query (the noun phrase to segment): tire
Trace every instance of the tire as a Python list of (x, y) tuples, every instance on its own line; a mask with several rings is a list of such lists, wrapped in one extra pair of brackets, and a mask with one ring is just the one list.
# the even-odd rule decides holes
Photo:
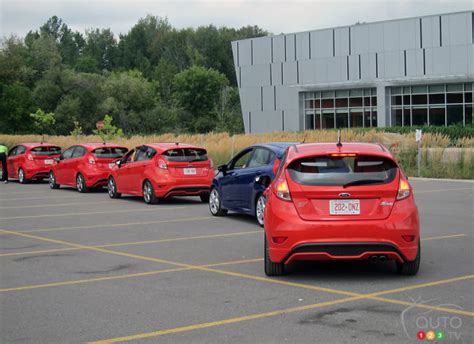
[(401, 275), (409, 276), (413, 276), (417, 274), (418, 273), (421, 260), (421, 246), (419, 241), (418, 244), (418, 252), (416, 257), (414, 261), (409, 261), (402, 263), (396, 262), (397, 268), (397, 272)]
[(28, 179), (27, 181), (24, 170), (21, 168), (19, 168), (18, 173), (18, 180), (20, 184), (26, 184), (28, 183)]
[(207, 203), (209, 202), (210, 194), (211, 193), (201, 193), (200, 196), (200, 198), (203, 203)]
[(266, 197), (262, 194), (261, 194), (257, 196), (255, 204), (255, 216), (257, 220), (257, 223), (262, 227), (264, 227), (264, 213), (266, 202)]
[(224, 216), (228, 213), (227, 209), (223, 209), (222, 206), (220, 194), (216, 188), (212, 188), (209, 198), (209, 207), (210, 211), (213, 216)]
[(155, 195), (153, 187), (150, 181), (146, 180), (143, 184), (143, 197), (146, 204), (154, 204), (158, 203), (158, 199), (159, 200)]
[(56, 183), (56, 179), (54, 174), (53, 171), (50, 171), (49, 173), (49, 177), (48, 179), (49, 185), (51, 189), (59, 189), (60, 185)]
[(269, 254), (268, 245), (267, 240), (265, 235), (264, 244), (264, 266), (265, 274), (268, 276), (280, 276), (284, 275), (285, 271), (283, 263), (275, 263), (271, 261)]
[(117, 199), (121, 197), (121, 193), (117, 192), (117, 188), (116, 183), (113, 177), (110, 177), (107, 184), (108, 191), (109, 197), (113, 199)]
[(82, 174), (79, 173), (76, 177), (76, 188), (79, 193), (84, 193), (88, 192), (88, 188), (86, 184), (85, 179)]

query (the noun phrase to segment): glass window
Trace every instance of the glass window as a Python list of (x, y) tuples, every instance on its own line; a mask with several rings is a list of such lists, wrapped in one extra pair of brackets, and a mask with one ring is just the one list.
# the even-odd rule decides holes
[(76, 158), (84, 156), (86, 151), (84, 147), (80, 146), (76, 146), (72, 155), (72, 158)]
[(365, 111), (364, 114), (364, 127), (371, 127), (371, 116), (370, 111)]
[(334, 91), (323, 91), (322, 94), (322, 98), (334, 98)]
[(378, 97), (374, 96), (372, 98), (372, 106), (376, 106), (377, 104), (377, 98)]
[(61, 148), (57, 146), (39, 146), (31, 149), (31, 153), (34, 155), (45, 156), (57, 155), (61, 153)]
[(447, 96), (447, 103), (452, 103), (450, 104), (457, 103), (463, 103), (463, 94), (461, 93), (447, 93), (446, 98)]
[(354, 90), (350, 90), (350, 96), (353, 97), (359, 97), (363, 96), (363, 89), (352, 89)]
[(348, 99), (346, 98), (340, 98), (335, 100), (335, 107), (338, 108), (343, 107), (347, 107), (348, 105)]
[(465, 108), (465, 124), (468, 125), (473, 124), (474, 114), (474, 109), (473, 105), (466, 105)]
[(240, 169), (248, 167), (248, 163), (253, 151), (253, 149), (249, 149), (251, 150), (245, 151), (236, 157), (231, 164), (230, 167), (231, 171), (233, 169)]
[(446, 85), (447, 89), (447, 92), (462, 92), (463, 90), (463, 84), (448, 84)]
[(362, 111), (357, 111), (351, 110), (350, 115), (350, 127), (363, 127), (363, 115)]
[(323, 99), (322, 102), (322, 108), (333, 108), (334, 106), (334, 101), (331, 99)]
[(392, 96), (392, 105), (402, 105), (402, 96)]
[[(175, 149), (171, 149), (162, 153), (162, 154), (168, 161), (175, 162), (187, 162), (204, 161), (208, 160), (207, 152), (205, 149), (197, 148), (177, 148)], [(148, 155), (153, 154), (151, 151)]]
[(8, 152), (8, 156), (15, 156), (16, 154), (17, 149), (18, 147), (16, 146), (14, 147)]
[(71, 147), (64, 151), (62, 155), (63, 159), (70, 159), (72, 156), (72, 154), (74, 150), (76, 147), (74, 146), (72, 147)]
[(432, 104), (444, 104), (445, 102), (445, 94), (443, 93), (441, 94), (430, 94), (429, 97), (429, 103)]
[(313, 102), (314, 108), (320, 108), (321, 104), (321, 103), (320, 99), (315, 100)]
[(372, 123), (372, 127), (377, 127), (377, 112), (376, 110), (372, 110), (371, 115)]
[(401, 109), (393, 109), (392, 112), (392, 125), (397, 126), (402, 126), (403, 124), (403, 110)]
[(271, 163), (272, 162), (275, 155), (274, 153), (267, 149), (261, 148), (256, 148), (248, 165), (249, 168), (256, 167), (265, 166)]
[(316, 112), (315, 117), (315, 121), (314, 123), (315, 129), (321, 129), (321, 114), (318, 112)]
[(417, 105), (423, 105), (427, 104), (427, 95), (425, 94), (421, 95), (412, 95), (412, 104)]
[(403, 92), (402, 91), (401, 87), (392, 87), (391, 90), (392, 95), (399, 95)]
[(305, 107), (308, 108), (313, 108), (314, 106), (314, 101), (312, 100), (305, 100)]
[(411, 111), (409, 107), (405, 107), (404, 109), (403, 107), (403, 126), (411, 126)]
[(406, 105), (410, 105), (411, 103), (411, 96), (407, 95), (404, 95), (403, 98), (403, 104)]
[(307, 111), (305, 119), (305, 129), (309, 130), (313, 130), (314, 128), (314, 114), (312, 113), (308, 113)]
[(430, 107), (429, 112), (429, 124), (431, 125), (440, 126), (444, 126), (445, 124), (445, 111), (444, 107)]
[(447, 125), (458, 124), (463, 124), (463, 106), (461, 105), (450, 105), (448, 106), (447, 107)]
[(465, 103), (472, 103), (473, 101), (473, 94), (470, 92), (464, 94), (465, 98)]
[(332, 112), (327, 112), (323, 111), (322, 118), (322, 128), (325, 129), (330, 129), (334, 128), (334, 113)]
[(413, 86), (412, 89), (412, 93), (415, 94), (420, 94), (427, 93), (427, 86), (423, 85), (424, 86)]
[(342, 112), (339, 112), (339, 110), (336, 114), (336, 128), (347, 128), (348, 126), (348, 114), (346, 111)]
[(362, 105), (362, 98), (360, 97), (356, 97), (358, 98), (350, 98), (349, 102), (349, 106), (352, 107), (361, 107)]
[(369, 97), (364, 97), (364, 106), (368, 107), (369, 105), (370, 107), (370, 102), (371, 98)]
[(26, 147), (21, 145), (19, 147), (18, 145), (15, 155), (20, 155), (25, 153), (26, 149)]
[(467, 91), (471, 91), (473, 88), (473, 84), (471, 83), (468, 83), (464, 84), (464, 90)]
[(444, 85), (430, 85), (429, 88), (429, 92), (432, 93), (444, 93), (445, 91), (445, 89)]
[(92, 151), (92, 154), (97, 158), (121, 158), (128, 150), (127, 148), (123, 147), (102, 147), (96, 149)]
[(338, 97), (348, 97), (349, 95), (349, 90), (337, 90), (335, 94), (337, 98)]
[(405, 86), (407, 87), (403, 87), (403, 94), (410, 94), (411, 92), (411, 87), (409, 86)]
[(423, 126), (427, 125), (428, 121), (427, 110), (426, 108), (414, 108), (412, 111), (412, 125), (415, 126)]

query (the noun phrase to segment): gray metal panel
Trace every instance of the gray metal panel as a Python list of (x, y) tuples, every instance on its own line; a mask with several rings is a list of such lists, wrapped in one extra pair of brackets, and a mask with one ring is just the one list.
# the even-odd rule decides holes
[(279, 35), (277, 36), (273, 36), (273, 61), (276, 62), (281, 62), (285, 61), (285, 40), (284, 35)]
[(374, 53), (367, 53), (365, 54), (361, 54), (361, 79), (375, 79), (376, 77), (376, 54)]
[(435, 16), (433, 17), (427, 17), (421, 18), (422, 28), (422, 47), (440, 47), (440, 35), (439, 16)]
[(327, 62), (327, 81), (330, 82), (336, 82), (343, 81), (347, 80), (346, 73), (346, 56), (336, 56), (338, 57), (329, 58)]
[(335, 55), (338, 56), (344, 56), (349, 55), (349, 28), (347, 27), (342, 27), (344, 28), (339, 28), (335, 29)]
[(351, 54), (356, 54), (365, 53), (369, 51), (369, 25), (357, 25), (352, 27), (351, 28)]
[(308, 61), (303, 61), (299, 62), (300, 82), (300, 84), (313, 84), (317, 82), (316, 73), (317, 75), (316, 66), (316, 61), (314, 60), (306, 60)]
[(276, 100), (277, 110), (298, 110), (298, 91), (294, 87), (284, 86), (276, 86)]
[(251, 40), (244, 40), (238, 42), (239, 46), (239, 66), (247, 66), (251, 65)]
[(463, 45), (471, 43), (472, 35), (471, 13), (458, 13), (456, 14), (443, 15), (441, 18), (442, 20), (442, 40), (443, 46), (454, 45)]
[(383, 39), (384, 51), (392, 51), (399, 50), (400, 44), (400, 36), (399, 25), (400, 25), (398, 21), (391, 21), (383, 23)]
[(300, 33), (296, 34), (296, 48), (297, 60), (308, 60), (310, 57), (310, 37), (309, 32), (302, 32), (304, 33)]
[(419, 76), (423, 75), (423, 50), (419, 49), (415, 50), (407, 50), (406, 53), (406, 72), (407, 76), (413, 77), (414, 76)]
[(234, 64), (237, 66), (238, 66), (237, 49), (238, 51), (237, 47), (238, 43), (236, 42), (231, 42), (232, 51)]
[(383, 51), (384, 47), (384, 33), (383, 31), (384, 27), (384, 23), (374, 23), (372, 24), (368, 24), (369, 38), (369, 52), (379, 52)]
[(328, 80), (328, 60), (332, 58), (328, 57), (326, 58), (320, 58), (316, 60), (315, 59), (316, 73), (316, 82), (319, 83), (326, 83)]
[(450, 61), (449, 47), (436, 47), (434, 48), (426, 48), (425, 58), (426, 62), (426, 74), (431, 75), (450, 75), (450, 66), (449, 59)]
[(333, 56), (333, 29), (328, 29), (324, 30), (313, 31), (311, 34), (311, 55), (313, 59), (315, 58), (328, 57)]
[(255, 65), (253, 66), (245, 66), (241, 67), (241, 87), (246, 87), (265, 86), (270, 85), (270, 69), (269, 65)]
[(419, 20), (415, 18), (416, 19), (406, 19), (399, 22), (399, 50), (405, 50), (418, 49), (420, 46), (420, 39)]
[(272, 81), (272, 85), (281, 85), (282, 83), (282, 63), (280, 62), (276, 63), (271, 64), (271, 68), (272, 76), (271, 74)]
[(297, 83), (297, 63), (295, 62), (286, 62), (284, 63), (283, 64), (283, 84), (288, 85)]
[(261, 133), (278, 131), (282, 131), (281, 111), (266, 111), (260, 112), (252, 113), (252, 133)]
[(250, 111), (261, 111), (261, 87), (245, 87), (241, 88), (239, 92), (241, 100), (242, 111), (244, 114)]
[(378, 55), (379, 69), (379, 77), (387, 78), (392, 77), (399, 77), (404, 75), (404, 59), (403, 52), (399, 51), (392, 51), (388, 52), (385, 52)]
[(274, 86), (267, 86), (262, 88), (263, 92), (262, 91), (263, 99), (263, 111), (270, 111), (268, 110), (274, 111), (276, 103), (274, 91)]
[(297, 109), (288, 109), (290, 110), (285, 110), (285, 131), (300, 131), (301, 129), (301, 123), (299, 113)]
[(285, 35), (286, 39), (286, 61), (295, 61), (295, 34)]
[(267, 64), (271, 63), (271, 56), (272, 52), (271, 47), (271, 38), (269, 37), (259, 37), (261, 38), (257, 38), (253, 39), (253, 63), (254, 65), (263, 64)]
[(468, 47), (468, 62), (469, 60), (468, 74), (473, 77), (474, 77), (474, 44), (469, 46)]
[(450, 74), (467, 74), (469, 69), (468, 50), (467, 46), (452, 46), (446, 49), (449, 49), (450, 61), (449, 59), (450, 65)]
[[(350, 56), (349, 57), (349, 80), (359, 80), (359, 55), (352, 55)], [(380, 63), (380, 58), (379, 61)]]

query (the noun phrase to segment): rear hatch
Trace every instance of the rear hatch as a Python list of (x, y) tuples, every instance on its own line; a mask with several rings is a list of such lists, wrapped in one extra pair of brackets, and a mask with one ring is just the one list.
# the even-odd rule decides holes
[(103, 147), (97, 148), (92, 151), (92, 158), (95, 162), (95, 165), (100, 169), (107, 170), (111, 169), (114, 165), (114, 161), (121, 158), (126, 154), (128, 150), (126, 147), (116, 146), (107, 146)]
[(49, 165), (53, 164), (55, 158), (59, 157), (61, 153), (61, 148), (57, 146), (39, 146), (31, 148), (30, 153), (28, 157), (29, 160), (33, 160), (36, 164), (42, 166)]
[(205, 149), (199, 148), (176, 148), (170, 149), (161, 154), (166, 161), (170, 175), (176, 178), (187, 178), (204, 177), (208, 175), (211, 164)]
[(307, 157), (291, 162), (286, 171), (286, 175), (292, 199), (299, 214), (302, 219), (311, 221), (326, 220), (378, 220), (387, 218), (390, 214), (397, 194), (399, 174), (397, 165), (394, 161), (386, 157), (350, 154), (342, 155), (317, 156)]

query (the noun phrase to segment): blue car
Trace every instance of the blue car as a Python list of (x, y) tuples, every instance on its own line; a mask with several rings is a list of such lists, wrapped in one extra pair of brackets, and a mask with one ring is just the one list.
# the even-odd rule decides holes
[(213, 180), (209, 201), (210, 212), (215, 216), (222, 216), (226, 215), (228, 211), (232, 211), (251, 215), (256, 217), (259, 224), (263, 227), (263, 214), (265, 206), (265, 200), (263, 193), (266, 188), (274, 178), (276, 170), (283, 155), (287, 147), (293, 144), (292, 142), (273, 142), (275, 143), (258, 144), (250, 146), (244, 149), (236, 155), (226, 164), (218, 167), (218, 172)]

